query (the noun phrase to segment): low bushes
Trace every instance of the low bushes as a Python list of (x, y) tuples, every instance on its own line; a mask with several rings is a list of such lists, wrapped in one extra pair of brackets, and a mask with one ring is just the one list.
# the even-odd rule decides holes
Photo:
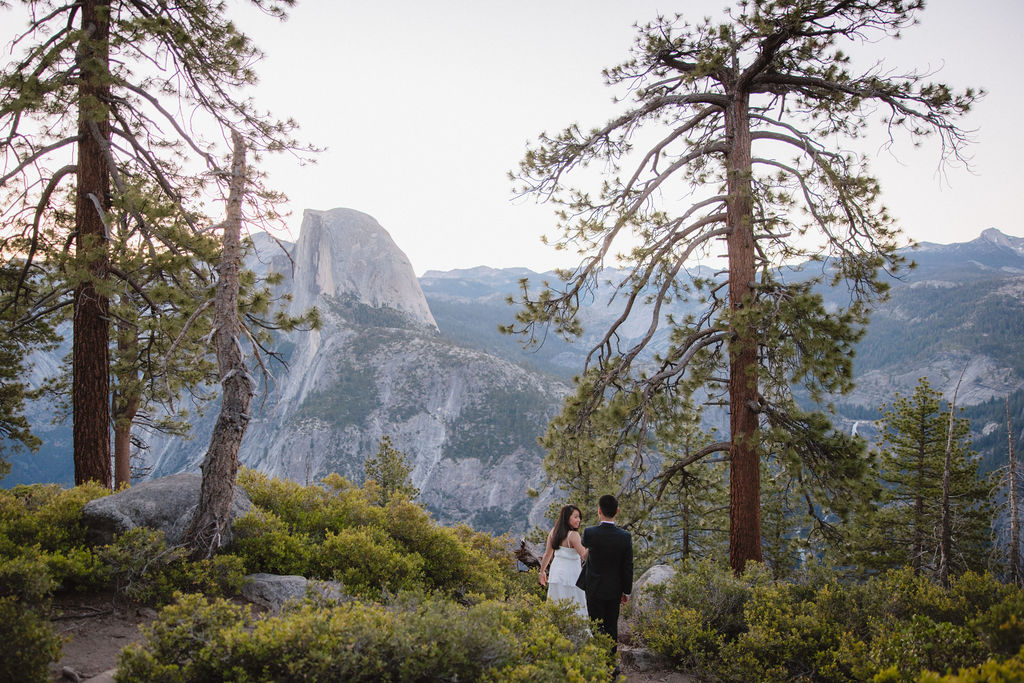
[(956, 674), (940, 675), (934, 672), (924, 672), (919, 679), (920, 683), (1024, 683), (1024, 646), (1016, 655), (1003, 661), (998, 660), (993, 658), (978, 666), (966, 669), (962, 669)]
[(650, 648), (673, 658), (683, 668), (707, 680), (750, 681), (915, 681), (926, 671), (949, 672), (976, 666), (992, 656), (994, 664), (1018, 653), (1024, 642), (1024, 591), (1000, 583), (990, 575), (967, 573), (955, 578), (947, 591), (909, 570), (893, 571), (860, 584), (843, 584), (836, 576), (821, 570), (799, 582), (772, 582), (757, 566), (737, 579), (727, 567), (701, 562), (684, 564), (670, 583), (653, 589), (636, 618), (638, 635)]
[(238, 479), (253, 501), (255, 509), (235, 524), (235, 540), (229, 551), (243, 558), (247, 571), (302, 575), (313, 578), (340, 580), (351, 593), (371, 597), (406, 589), (436, 590), (459, 599), (474, 595), (486, 598), (499, 598), (524, 591), (524, 585), (515, 571), (513, 559), (504, 542), (461, 525), (451, 528), (437, 525), (422, 508), (401, 495), (392, 496), (384, 506), (379, 505), (373, 492), (354, 485), (338, 475), (328, 476), (321, 485), (307, 487), (243, 470)]
[(61, 651), (61, 640), (53, 631), (44, 617), (40, 615), (34, 607), (26, 604), (14, 596), (0, 597), (0, 681), (50, 681), (48, 666), (50, 662), (58, 658)]
[(589, 638), (584, 621), (565, 608), (540, 602), (535, 598), (522, 598), (509, 602), (485, 601), (466, 607), (439, 597), (405, 594), (388, 604), (353, 602), (336, 605), (299, 604), (279, 616), (254, 621), (247, 610), (222, 600), (207, 601), (202, 595), (181, 596), (176, 604), (166, 607), (146, 633), (147, 643), (126, 648), (119, 659), (117, 681), (257, 680), (354, 681), (406, 680), (583, 681), (607, 680), (611, 671), (610, 643), (605, 636)]
[[(302, 486), (243, 470), (239, 479), (254, 501), (253, 511), (235, 523), (234, 544), (212, 560), (190, 561), (181, 548), (169, 548), (160, 532), (136, 528), (104, 546), (89, 546), (80, 519), (83, 504), (105, 492), (93, 486), (67, 490), (46, 486), (19, 487), (0, 493), (0, 663), (27, 680), (46, 678), (46, 666), (59, 652), (60, 642), (46, 622), (46, 606), (54, 591), (107, 590), (142, 603), (165, 605), (177, 592), (192, 594), (165, 608), (149, 634), (149, 644), (123, 653), (122, 680), (433, 680), (590, 680), (608, 677), (610, 663), (606, 638), (591, 638), (584, 624), (564, 609), (544, 603), (534, 575), (517, 573), (506, 542), (463, 526), (439, 527), (422, 508), (398, 494), (380, 506), (374, 492), (332, 475), (322, 485)], [(821, 569), (792, 582), (775, 581), (756, 563), (739, 579), (727, 568), (708, 561), (685, 563), (668, 584), (653, 588), (631, 607), (637, 637), (704, 681), (939, 681), (1024, 680), (1024, 592), (984, 574), (964, 573), (945, 590), (908, 570), (894, 571), (858, 584), (843, 583), (840, 576)], [(221, 598), (237, 595), (246, 574), (260, 571), (340, 581), (349, 598), (344, 604), (298, 605), (279, 615), (259, 619)]]
[[(407, 603), (332, 608), (328, 622), (310, 611), (292, 613), (286, 620), (252, 621), (223, 602), (185, 601), (171, 609), (152, 636), (165, 650), (148, 664), (155, 679), (186, 680), (204, 668), (203, 652), (237, 637), (236, 623), (246, 623), (249, 659), (238, 665), (262, 667), (286, 678), (318, 674), (317, 657), (335, 657), (338, 645), (385, 637), (361, 632), (358, 625), (391, 624), (402, 649), (392, 650), (385, 662), (348, 660), (352, 666), (386, 666), (404, 676), (396, 661), (413, 671), (452, 671), (464, 675), (482, 662), (490, 676), (527, 680), (546, 677), (550, 672), (585, 671), (588, 677), (606, 664), (587, 636), (573, 641), (573, 655), (518, 658), (491, 649), (511, 643), (540, 652), (542, 642), (562, 648), (555, 631), (563, 626), (557, 612), (541, 618), (539, 631), (524, 627), (536, 605), (502, 608), (494, 600), (538, 593), (535, 578), (517, 573), (505, 539), (496, 539), (463, 525), (450, 528), (437, 525), (421, 507), (398, 495), (381, 507), (374, 492), (332, 475), (321, 485), (306, 487), (243, 470), (239, 479), (255, 503), (251, 513), (235, 523), (235, 545), (211, 560), (191, 561), (183, 548), (168, 546), (161, 532), (140, 528), (121, 534), (110, 545), (90, 546), (80, 516), (85, 502), (108, 493), (99, 487), (20, 486), (0, 493), (0, 628), (2, 666), (15, 667), (18, 679), (46, 679), (46, 665), (60, 654), (60, 643), (46, 619), (51, 595), (58, 591), (107, 591), (139, 603), (163, 605), (177, 593), (200, 593), (212, 598), (237, 596), (247, 573), (266, 572), (339, 580), (347, 594), (369, 600), (387, 600), (398, 592), (437, 596), (423, 599), (430, 608), (421, 616)], [(577, 623), (569, 632), (583, 633)]]
[(81, 521), (81, 509), (87, 501), (106, 494), (103, 489), (93, 484), (66, 490), (54, 485), (15, 486), (12, 490), (0, 490), (0, 680), (49, 681), (48, 664), (60, 656), (62, 642), (48, 622), (47, 611), (51, 595), (55, 590), (98, 586), (104, 583), (104, 568), (94, 553), (86, 547), (85, 531)]

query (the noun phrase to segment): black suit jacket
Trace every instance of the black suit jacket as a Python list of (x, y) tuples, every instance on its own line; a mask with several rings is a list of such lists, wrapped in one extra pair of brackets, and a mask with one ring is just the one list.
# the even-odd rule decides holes
[(586, 565), (577, 582), (577, 586), (586, 592), (589, 597), (604, 600), (617, 600), (624, 594), (628, 595), (632, 592), (633, 572), (633, 555), (631, 535), (613, 524), (603, 523), (585, 529), (582, 539), (583, 545), (588, 548), (589, 553)]

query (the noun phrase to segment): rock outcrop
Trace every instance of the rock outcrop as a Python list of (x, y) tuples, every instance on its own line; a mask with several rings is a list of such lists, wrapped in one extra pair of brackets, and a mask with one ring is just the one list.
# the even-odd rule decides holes
[[(101, 544), (110, 543), (115, 536), (138, 527), (144, 527), (164, 532), (168, 545), (176, 545), (180, 543), (200, 498), (201, 475), (192, 473), (181, 473), (140, 483), (112, 495), (90, 501), (83, 507), (82, 518), (94, 542)], [(245, 514), (252, 504), (247, 494), (236, 485), (231, 507), (231, 518), (235, 519)]]
[(241, 590), (242, 596), (251, 602), (261, 605), (272, 613), (278, 613), (288, 603), (302, 600), (308, 597), (325, 602), (337, 602), (348, 599), (340, 582), (311, 580), (299, 575), (280, 575), (264, 573), (258, 573), (246, 576), (247, 581)]

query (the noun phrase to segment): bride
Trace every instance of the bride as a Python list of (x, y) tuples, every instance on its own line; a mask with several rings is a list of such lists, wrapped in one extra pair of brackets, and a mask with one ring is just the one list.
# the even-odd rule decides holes
[(587, 616), (585, 593), (575, 585), (580, 574), (582, 561), (587, 559), (588, 552), (582, 543), (579, 531), (581, 516), (580, 509), (573, 505), (566, 505), (561, 508), (558, 520), (548, 536), (545, 552), (541, 561), (539, 579), (540, 585), (548, 587), (547, 600), (569, 600), (574, 603), (578, 614)]

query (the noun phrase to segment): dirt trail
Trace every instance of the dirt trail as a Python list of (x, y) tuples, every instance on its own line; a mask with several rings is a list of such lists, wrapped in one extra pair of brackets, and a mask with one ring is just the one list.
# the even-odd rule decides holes
[(125, 646), (142, 640), (140, 628), (155, 619), (156, 611), (150, 608), (119, 604), (108, 595), (92, 595), (88, 596), (62, 596), (54, 600), (52, 624), (54, 628), (65, 640), (61, 659), (51, 665), (50, 670), (54, 680), (74, 680), (73, 676), (63, 675), (65, 670), (72, 672), (82, 680), (91, 680), (98, 683), (104, 679), (99, 676), (114, 669), (118, 654)]

